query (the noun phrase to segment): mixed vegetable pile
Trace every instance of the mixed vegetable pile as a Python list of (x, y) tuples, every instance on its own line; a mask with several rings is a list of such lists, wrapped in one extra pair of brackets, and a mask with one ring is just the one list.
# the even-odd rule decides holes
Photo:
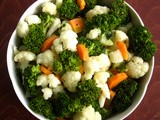
[(124, 0), (114, 0), (110, 8), (102, 5), (100, 0), (54, 0), (56, 1), (45, 2), (40, 6), (41, 10), (40, 12), (34, 15), (28, 15), (24, 20), (20, 20), (17, 26), (17, 32), (19, 45), (14, 47), (14, 58), (17, 68), (17, 73), (20, 78), (28, 99), (30, 108), (37, 113), (42, 115), (47, 118), (53, 120), (71, 119), (76, 120), (80, 120), (84, 119), (91, 120), (97, 120), (106, 119), (115, 113), (124, 111), (132, 104), (133, 98), (138, 88), (140, 79), (148, 72), (149, 68), (148, 60), (151, 60), (156, 50), (156, 45), (151, 40), (152, 36), (146, 27), (140, 25), (136, 26), (133, 25), (127, 5), (124, 2)]

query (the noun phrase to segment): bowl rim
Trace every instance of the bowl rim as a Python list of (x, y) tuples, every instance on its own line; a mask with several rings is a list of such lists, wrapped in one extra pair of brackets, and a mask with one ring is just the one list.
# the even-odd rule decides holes
[[(45, 119), (43, 116), (36, 113), (29, 108), (28, 103), (25, 97), (25, 95), (18, 84), (17, 83), (17, 77), (15, 69), (15, 63), (13, 59), (14, 52), (14, 48), (15, 44), (14, 37), (16, 37), (16, 29), (15, 29), (12, 34), (9, 40), (9, 43), (8, 43), (6, 59), (7, 61), (7, 67), (10, 79), (15, 92), (18, 98), (23, 105), (31, 114), (37, 118), (42, 120)], [(154, 65), (154, 55), (153, 57), (149, 62), (150, 66), (149, 70), (147, 74), (151, 74), (150, 75), (146, 82), (144, 87), (141, 89), (140, 96), (142, 97), (139, 97), (134, 101), (135, 105), (136, 106), (132, 105), (124, 111), (120, 113), (115, 116), (113, 116), (108, 120), (114, 120), (118, 118), (119, 118), (119, 120), (123, 119), (129, 116), (139, 105), (142, 101), (145, 95), (150, 81), (153, 73)], [(35, 7), (37, 8), (38, 7), (45, 2), (50, 1), (50, 0), (38, 0), (36, 1), (28, 7), (20, 18), (19, 20), (21, 20), (28, 15), (32, 13), (36, 13), (37, 9), (35, 9)], [(138, 13), (137, 13), (133, 7), (126, 2), (125, 2), (129, 8), (136, 16), (140, 23), (140, 24), (144, 26), (144, 24)], [(35, 11), (30, 12), (33, 8)]]

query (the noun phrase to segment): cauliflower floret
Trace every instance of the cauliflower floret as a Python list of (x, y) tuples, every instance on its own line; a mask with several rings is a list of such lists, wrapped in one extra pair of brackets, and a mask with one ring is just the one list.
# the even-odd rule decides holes
[(65, 87), (71, 92), (76, 92), (76, 87), (78, 83), (81, 79), (81, 73), (78, 71), (68, 71), (70, 72), (65, 72), (67, 73), (63, 74), (62, 79), (62, 81)]
[(26, 35), (27, 37), (27, 35), (29, 31), (29, 26), (27, 22), (23, 21), (19, 21), (19, 22), (16, 29), (17, 33), (19, 37), (24, 38)]
[(47, 75), (43, 74), (39, 75), (37, 78), (36, 85), (38, 86), (42, 86), (43, 88), (47, 86), (48, 84), (48, 82)]
[(46, 88), (48, 87), (42, 89), (44, 99), (46, 100), (50, 98), (52, 96), (53, 92), (51, 88)]
[(104, 6), (102, 6), (96, 5), (93, 9), (89, 10), (86, 14), (86, 18), (91, 21), (93, 17), (94, 16), (99, 14), (108, 13), (110, 11), (108, 7)]
[(128, 65), (126, 65), (128, 70), (127, 71), (127, 75), (133, 78), (138, 78), (142, 77), (148, 72), (149, 68), (149, 64), (146, 62), (144, 62), (142, 58), (137, 56), (133, 56), (133, 58), (126, 64)]
[(55, 88), (62, 83), (60, 81), (57, 77), (56, 78), (54, 74), (50, 74), (46, 77), (48, 77), (48, 81), (50, 89), (51, 88)]
[(124, 32), (120, 30), (115, 30), (115, 38), (114, 36), (115, 45), (116, 47), (116, 41), (124, 41), (128, 47), (129, 45), (129, 39), (125, 32)]
[(69, 21), (63, 21), (62, 24), (61, 32), (64, 31), (68, 30), (72, 30), (72, 26), (67, 22)]
[(39, 75), (37, 79), (36, 84), (38, 86), (46, 87), (48, 84), (50, 88), (55, 88), (62, 83), (58, 80), (57, 76), (56, 78), (54, 74), (44, 75), (46, 74), (42, 74), (40, 75)]
[(33, 24), (37, 24), (41, 23), (41, 19), (36, 15), (28, 15), (25, 19), (25, 20), (28, 24), (29, 25)]
[(70, 30), (66, 30), (61, 32), (60, 37), (55, 40), (54, 40), (52, 48), (53, 52), (55, 50), (57, 54), (58, 54), (64, 50), (69, 50), (74, 52), (78, 50), (77, 49), (76, 47), (78, 43), (77, 37), (78, 37), (76, 33), (74, 31)]
[(95, 112), (94, 108), (90, 105), (91, 106), (85, 107), (82, 109), (83, 110), (77, 113), (73, 116), (73, 120), (101, 120), (102, 119), (100, 113), (99, 112)]
[(83, 78), (87, 80), (87, 79), (91, 79), (94, 74), (95, 73), (100, 71), (104, 71), (108, 69), (111, 64), (111, 63), (107, 55), (102, 53), (102, 54), (98, 56), (94, 56), (90, 57), (88, 61), (84, 62), (84, 69), (85, 73), (83, 77)]
[(100, 87), (102, 92), (101, 93), (100, 98), (99, 96), (99, 101), (100, 107), (103, 107), (105, 103), (106, 98), (110, 99), (110, 94), (108, 86), (106, 83), (108, 79), (110, 76), (111, 75), (107, 72), (103, 72), (101, 71), (99, 72), (98, 72), (94, 74), (94, 78), (93, 78), (96, 82), (97, 83), (97, 87)]
[(54, 40), (53, 45), (51, 48), (53, 52), (55, 50), (56, 53), (58, 54), (63, 51), (63, 47), (62, 42), (60, 38), (58, 38)]
[(55, 18), (50, 28), (47, 33), (47, 37), (50, 37), (57, 29), (61, 27), (61, 20), (59, 18)]
[(91, 30), (90, 31), (86, 36), (86, 38), (91, 39), (97, 39), (101, 34), (101, 30), (99, 28), (95, 28)]
[(100, 55), (95, 57), (96, 56), (91, 57), (96, 60), (97, 60), (97, 61), (99, 65), (99, 67), (101, 71), (105, 71), (108, 70), (111, 64), (110, 60), (108, 56), (109, 55), (107, 55), (103, 53), (101, 54)]
[(99, 65), (98, 61), (93, 59), (90, 57), (88, 61), (84, 62), (84, 67), (85, 75), (84, 73), (83, 77), (85, 80), (91, 79), (94, 73), (100, 71)]
[(64, 88), (62, 84), (59, 84), (57, 87), (53, 88), (53, 92), (56, 97), (59, 92), (64, 92)]
[(67, 31), (63, 31), (60, 36), (61, 42), (62, 40), (64, 50), (68, 50), (75, 51), (77, 50), (76, 47), (78, 43), (78, 40), (76, 38), (78, 37), (76, 33), (74, 31), (70, 30), (65, 30)]
[(42, 6), (42, 12), (49, 13), (51, 15), (56, 15), (57, 13), (57, 9), (56, 5), (51, 2), (45, 2)]
[(20, 66), (20, 67), (22, 70), (22, 71), (27, 67), (28, 67), (30, 61), (32, 61), (36, 59), (36, 55), (33, 53), (29, 51), (23, 51), (19, 52), (14, 56), (14, 60), (15, 62), (19, 62)]
[(97, 80), (95, 81), (99, 84), (104, 84), (108, 81), (107, 80), (110, 76), (111, 75), (107, 72), (103, 71), (98, 71), (100, 72), (96, 72), (94, 75), (94, 78), (92, 79)]
[(123, 57), (119, 49), (115, 50), (117, 51), (113, 51), (109, 53), (109, 57), (111, 62), (114, 63), (118, 63), (123, 62)]
[(63, 0), (56, 0), (56, 3), (55, 3), (58, 8), (60, 8), (63, 2)]
[(37, 64), (41, 64), (47, 67), (53, 68), (52, 67), (52, 66), (55, 55), (51, 50), (46, 50), (46, 51), (37, 55)]

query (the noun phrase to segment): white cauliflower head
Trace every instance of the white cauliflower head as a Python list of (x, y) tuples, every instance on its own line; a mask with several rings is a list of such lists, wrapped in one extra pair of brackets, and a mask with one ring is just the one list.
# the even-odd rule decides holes
[(116, 50), (109, 53), (110, 62), (111, 61), (113, 63), (119, 63), (123, 62), (123, 57), (119, 49)]
[(84, 73), (83, 77), (85, 80), (91, 79), (95, 72), (96, 72), (100, 71), (99, 64), (97, 60), (93, 59), (90, 57), (89, 60), (84, 62), (84, 69), (85, 75)]
[(128, 71), (127, 69), (127, 75), (133, 78), (138, 78), (142, 77), (148, 72), (149, 68), (149, 64), (146, 62), (144, 62), (142, 58), (137, 56), (133, 56), (131, 60), (127, 63), (127, 67)]
[(59, 92), (64, 92), (64, 88), (62, 84), (59, 84), (57, 87), (53, 88), (53, 92), (56, 97)]
[(101, 53), (103, 54), (101, 54), (98, 56), (93, 56), (92, 58), (96, 60), (97, 60), (97, 61), (99, 65), (99, 67), (101, 71), (105, 71), (108, 70), (111, 64), (110, 60), (107, 54)]
[(56, 3), (55, 3), (58, 8), (60, 8), (63, 3), (63, 0), (56, 0)]
[(54, 74), (50, 74), (46, 77), (48, 77), (48, 81), (50, 89), (51, 88), (55, 88), (62, 83), (60, 81)]
[(37, 24), (41, 23), (41, 19), (37, 16), (39, 15), (28, 15), (25, 19), (25, 21), (29, 24), (27, 25)]
[(91, 21), (94, 16), (99, 14), (108, 13), (110, 11), (108, 7), (104, 6), (96, 5), (93, 9), (89, 10), (86, 14), (86, 18)]
[(57, 29), (61, 27), (61, 20), (59, 18), (55, 18), (52, 24), (47, 33), (47, 37), (50, 37)]
[(70, 25), (68, 21), (63, 21), (62, 24), (61, 32), (64, 31), (68, 30), (72, 30), (72, 26)]
[(94, 78), (93, 79), (97, 82), (95, 83), (101, 84), (105, 84), (110, 76), (111, 75), (107, 72), (103, 71), (98, 71), (100, 72), (96, 72), (94, 75)]
[(59, 85), (61, 84), (61, 83), (57, 77), (53, 74), (45, 75), (46, 74), (42, 74), (38, 76), (36, 83), (37, 86), (40, 86), (45, 87), (49, 85), (50, 88), (55, 88)]
[(57, 13), (57, 6), (51, 2), (45, 2), (42, 6), (42, 12), (48, 13), (48, 14), (52, 15), (56, 15)]
[(103, 54), (101, 54), (98, 56), (94, 56), (90, 57), (88, 61), (84, 62), (84, 69), (85, 75), (84, 73), (83, 78), (87, 80), (87, 79), (91, 79), (94, 74), (95, 73), (101, 71), (103, 71), (108, 70), (111, 64), (111, 63), (107, 55), (102, 53)]
[(21, 20), (20, 22), (19, 20), (19, 22), (16, 29), (17, 33), (19, 37), (23, 38), (28, 35), (29, 30), (29, 26), (27, 22)]
[(29, 51), (20, 51), (22, 52), (18, 52), (14, 57), (14, 61), (17, 62), (21, 63), (20, 64), (20, 68), (22, 69), (22, 71), (27, 67), (28, 67), (30, 61), (32, 61), (36, 59), (36, 55), (33, 53)]
[(87, 107), (85, 107), (82, 109), (83, 110), (77, 113), (73, 116), (73, 120), (101, 120), (102, 119), (100, 113), (95, 111), (93, 107), (91, 105)]
[(66, 30), (66, 31), (61, 32), (60, 38), (63, 44), (63, 46), (64, 50), (68, 50), (75, 51), (77, 50), (76, 47), (78, 43), (77, 37), (78, 37), (76, 33), (74, 31), (70, 30)]
[(41, 64), (47, 67), (52, 68), (52, 65), (54, 60), (55, 54), (50, 50), (46, 50), (46, 51), (37, 55), (37, 64)]
[(91, 39), (97, 39), (101, 34), (101, 30), (99, 28), (95, 28), (91, 30), (90, 31), (86, 36), (86, 38)]
[(62, 80), (62, 81), (65, 87), (71, 92), (76, 92), (76, 88), (78, 83), (81, 79), (81, 73), (78, 71), (70, 71), (66, 72), (64, 75), (63, 73)]
[(52, 51), (54, 51), (58, 54), (62, 52), (63, 51), (63, 47), (62, 42), (60, 38), (58, 38), (53, 41), (53, 46), (51, 47)]
[(48, 84), (48, 82), (47, 75), (43, 74), (39, 75), (37, 78), (36, 85), (38, 86), (42, 86), (43, 88), (47, 86)]
[(53, 92), (51, 88), (45, 87), (47, 88), (43, 88), (42, 90), (44, 99), (46, 100), (50, 98), (52, 96)]

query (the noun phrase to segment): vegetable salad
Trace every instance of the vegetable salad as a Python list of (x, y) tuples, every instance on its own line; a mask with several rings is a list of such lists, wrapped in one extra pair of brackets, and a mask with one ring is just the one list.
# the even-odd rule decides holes
[(79, 120), (85, 119), (90, 120), (101, 120), (106, 119), (116, 113), (126, 110), (132, 103), (132, 99), (136, 92), (139, 84), (138, 82), (148, 71), (150, 66), (147, 61), (151, 60), (156, 50), (156, 45), (151, 40), (152, 35), (145, 26), (133, 26), (128, 8), (124, 1), (125, 0), (114, 0), (111, 7), (103, 6), (100, 0), (54, 0), (56, 1), (45, 2), (40, 6), (41, 10), (37, 14), (29, 15), (23, 20), (19, 21), (17, 28), (17, 34), (20, 39), (17, 39), (20, 44), (14, 48), (14, 58), (17, 68), (17, 74), (21, 77), (21, 82), (29, 102), (29, 107), (35, 112), (42, 115), (47, 119), (56, 120), (68, 119)]

